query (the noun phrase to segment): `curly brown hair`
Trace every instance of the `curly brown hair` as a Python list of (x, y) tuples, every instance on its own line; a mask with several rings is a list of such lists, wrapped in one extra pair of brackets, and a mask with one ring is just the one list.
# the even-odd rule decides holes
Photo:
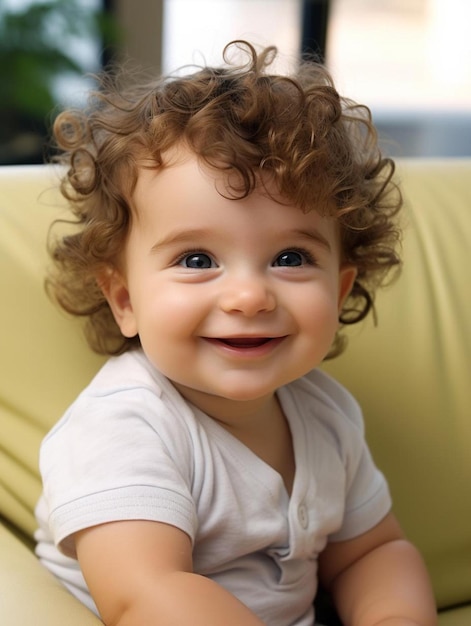
[[(87, 338), (92, 348), (102, 354), (117, 354), (139, 345), (139, 337), (126, 338), (122, 336), (99, 285), (99, 277), (105, 270), (118, 264), (132, 220), (132, 196), (140, 169), (145, 166), (165, 167), (165, 152), (182, 142), (212, 168), (239, 175), (230, 177), (231, 198), (247, 197), (258, 185), (261, 171), (272, 179), (281, 196), (304, 211), (315, 210), (334, 216), (340, 226), (343, 262), (356, 266), (358, 273), (351, 293), (340, 316), (341, 324), (353, 324), (363, 319), (373, 307), (375, 291), (392, 268), (400, 265), (398, 253), (399, 230), (396, 216), (402, 204), (401, 193), (393, 180), (394, 163), (380, 153), (369, 109), (339, 95), (326, 68), (312, 60), (303, 60), (293, 76), (272, 75), (267, 70), (276, 56), (276, 48), (270, 46), (258, 53), (249, 43), (237, 41), (225, 46), (224, 57), (235, 47), (247, 56), (246, 62), (217, 68), (203, 67), (187, 75), (162, 78), (155, 83), (121, 90), (110, 76), (102, 80), (101, 89), (91, 95), (89, 106), (83, 111), (71, 110), (61, 113), (54, 123), (54, 134), (60, 153), (59, 161), (69, 166), (60, 187), (74, 214), (75, 231), (50, 240), (55, 269), (48, 279), (48, 290), (68, 313), (88, 317)], [(338, 335), (329, 357), (340, 353), (343, 348), (342, 336)]]

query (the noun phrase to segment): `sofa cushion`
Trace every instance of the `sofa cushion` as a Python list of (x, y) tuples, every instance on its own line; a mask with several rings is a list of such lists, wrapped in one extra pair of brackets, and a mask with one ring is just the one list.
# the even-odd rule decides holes
[(401, 278), (377, 296), (378, 326), (370, 319), (360, 327), (350, 327), (348, 350), (340, 358), (325, 367), (352, 391), (364, 409), (367, 437), (377, 462), (386, 474), (391, 487), (395, 511), (408, 536), (421, 549), (431, 573), (439, 605), (443, 607), (471, 601), (471, 397), (470, 384), (471, 362), (471, 284), (468, 268), (471, 246), (471, 160), (416, 160), (400, 163), (399, 176), (402, 180), (406, 200), (404, 250), (404, 268)]
[(57, 190), (58, 171), (42, 166), (11, 166), (0, 168), (0, 292), (2, 299), (0, 310), (0, 354), (2, 363), (0, 381), (0, 515), (9, 520), (31, 538), (36, 526), (33, 509), (40, 492), (40, 484), (37, 462), (39, 444), (46, 431), (55, 423), (67, 405), (86, 383), (98, 367), (100, 359), (87, 348), (78, 323), (64, 315), (49, 301), (44, 288), (44, 278), (47, 265), (46, 239), (49, 227), (53, 219), (64, 213), (63, 202)]

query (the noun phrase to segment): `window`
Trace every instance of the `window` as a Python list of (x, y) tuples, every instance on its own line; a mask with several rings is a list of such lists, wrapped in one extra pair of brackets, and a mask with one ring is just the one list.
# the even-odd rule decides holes
[(471, 21), (471, 3), (463, 0), (338, 0), (333, 0), (330, 15), (327, 54), (327, 62), (342, 92), (370, 106), (389, 151), (399, 155), (412, 156), (456, 156), (471, 155), (471, 39), (468, 34)]
[(287, 65), (294, 63), (299, 51), (301, 12), (301, 0), (197, 0), (164, 0), (163, 39), (163, 73), (172, 72), (182, 66), (191, 63), (220, 65), (222, 61), (222, 50), (229, 41), (236, 39), (245, 39), (260, 46), (276, 44), (285, 59), (280, 61), (280, 72)]
[[(386, 151), (398, 156), (458, 156), (471, 155), (471, 38), (468, 33), (471, 22), (471, 2), (462, 0), (330, 0), (326, 61), (342, 94), (366, 104), (371, 108)], [(300, 50), (302, 7), (302, 0), (164, 0), (163, 49), (163, 71), (167, 72), (189, 63), (221, 63), (221, 50), (230, 39), (245, 38), (259, 45), (276, 44), (285, 57), (288, 65), (295, 63)]]

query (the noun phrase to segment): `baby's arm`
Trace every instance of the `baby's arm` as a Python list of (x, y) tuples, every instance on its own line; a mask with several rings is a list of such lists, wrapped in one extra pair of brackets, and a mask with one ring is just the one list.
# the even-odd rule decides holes
[(145, 521), (122, 521), (93, 527), (76, 534), (77, 556), (91, 593), (106, 626), (132, 626), (148, 624), (194, 626), (263, 626), (262, 622), (244, 605), (232, 595), (210, 579), (192, 573), (192, 549), (189, 536), (171, 525)]
[(319, 565), (321, 581), (332, 592), (338, 613), (345, 626), (436, 626), (437, 618), (434, 599), (428, 575), (420, 555), (413, 545), (405, 540), (399, 525), (393, 515), (389, 514), (373, 529), (353, 540), (329, 544), (321, 556)]

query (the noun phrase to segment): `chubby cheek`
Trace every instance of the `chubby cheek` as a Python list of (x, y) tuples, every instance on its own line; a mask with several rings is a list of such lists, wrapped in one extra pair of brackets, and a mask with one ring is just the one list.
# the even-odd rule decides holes
[(198, 298), (188, 298), (183, 296), (178, 289), (165, 289), (159, 290), (158, 286), (152, 291), (155, 295), (151, 302), (147, 300), (145, 312), (138, 322), (140, 329), (139, 333), (144, 350), (151, 348), (154, 353), (159, 354), (159, 348), (171, 344), (176, 351), (180, 342), (190, 339), (194, 336), (204, 316)]
[(300, 325), (304, 331), (311, 336), (316, 338), (318, 342), (325, 344), (329, 347), (334, 338), (339, 326), (338, 315), (338, 304), (337, 299), (334, 294), (321, 292), (315, 297), (306, 299), (300, 311), (299, 319)]

